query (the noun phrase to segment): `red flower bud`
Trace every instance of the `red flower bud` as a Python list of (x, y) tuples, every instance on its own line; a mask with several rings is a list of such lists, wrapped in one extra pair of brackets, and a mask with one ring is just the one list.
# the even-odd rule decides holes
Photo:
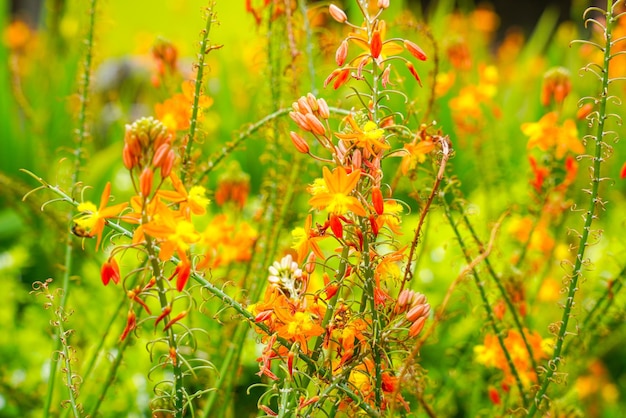
[(382, 42), (381, 35), (379, 30), (374, 30), (371, 41), (370, 46), (370, 50), (371, 54), (374, 59), (378, 59), (382, 50)]
[(382, 215), (384, 212), (384, 203), (382, 193), (379, 187), (374, 187), (372, 190), (372, 199), (373, 205), (375, 210), (378, 215)]
[(404, 40), (404, 45), (407, 50), (410, 53), (419, 60), (424, 61), (428, 58), (427, 57), (423, 50), (416, 44), (408, 40)]
[(151, 193), (153, 184), (153, 177), (154, 173), (150, 167), (146, 167), (142, 172), (139, 179), (140, 185), (140, 192), (143, 197), (149, 197)]
[(343, 66), (345, 62), (347, 56), (348, 50), (348, 44), (346, 40), (342, 41), (336, 52), (335, 58), (338, 66)]
[(406, 65), (409, 70), (414, 77), (417, 81), (420, 86), (422, 86), (421, 80), (419, 76), (412, 63), (408, 62), (407, 61)]
[(112, 280), (116, 284), (118, 284), (120, 279), (120, 274), (119, 267), (115, 259), (111, 257), (102, 265), (101, 272), (101, 277), (102, 281), (105, 286)]

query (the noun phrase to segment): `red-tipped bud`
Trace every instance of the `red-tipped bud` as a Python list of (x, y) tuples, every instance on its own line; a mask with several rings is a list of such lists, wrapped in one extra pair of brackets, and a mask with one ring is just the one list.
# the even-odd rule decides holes
[(382, 193), (379, 187), (374, 187), (372, 190), (372, 202), (375, 210), (378, 215), (382, 215), (384, 212), (384, 203)]
[(622, 179), (622, 180), (626, 178), (626, 163), (623, 163), (625, 164), (621, 167), (620, 174), (620, 179)]
[(488, 391), (489, 397), (492, 403), (497, 406), (501, 404), (501, 400), (498, 390), (492, 387), (488, 389)]
[(338, 66), (343, 66), (345, 62), (347, 56), (348, 50), (348, 44), (346, 40), (342, 41), (336, 52), (335, 58)]
[(404, 45), (407, 51), (419, 60), (424, 61), (428, 58), (427, 57), (423, 50), (416, 44), (408, 40), (404, 40)]
[(292, 142), (298, 151), (304, 154), (308, 154), (309, 152), (309, 147), (307, 143), (303, 137), (292, 131), (290, 133), (290, 137), (292, 141)]
[(319, 116), (324, 119), (328, 119), (330, 116), (330, 112), (329, 107), (326, 101), (322, 98), (318, 99), (317, 98)]
[(171, 305), (168, 305), (163, 308), (161, 313), (157, 318), (155, 321), (155, 328), (157, 327), (159, 323), (171, 313), (172, 309)]
[(162, 178), (167, 178), (170, 174), (173, 168), (176, 159), (176, 155), (174, 151), (175, 150), (170, 149), (166, 156), (161, 164), (161, 174)]
[(330, 280), (328, 275), (329, 274), (325, 273), (323, 275), (323, 279), (325, 287), (326, 300), (328, 300), (332, 298), (337, 292), (339, 288), (338, 285), (334, 284), (330, 284)]
[(378, 59), (382, 50), (382, 42), (381, 35), (379, 30), (374, 30), (373, 32), (371, 41), (370, 46), (370, 50), (371, 54), (374, 59)]
[(408, 62), (407, 61), (406, 65), (409, 70), (414, 77), (417, 81), (420, 86), (422, 86), (421, 80), (419, 76), (412, 63)]
[(146, 167), (142, 172), (139, 179), (140, 185), (140, 190), (142, 197), (146, 197), (150, 196), (152, 190), (153, 182), (153, 178), (154, 174), (152, 169), (150, 167)]
[(331, 16), (335, 20), (340, 23), (345, 23), (348, 19), (346, 14), (344, 11), (334, 4), (330, 4), (329, 8), (329, 12)]
[(274, 310), (266, 310), (259, 313), (255, 316), (255, 322), (260, 323), (258, 322), (263, 322), (271, 318), (273, 311)]
[[(278, 416), (278, 414), (269, 407), (265, 405), (259, 405), (259, 409), (260, 409), (266, 414), (269, 416)], [(278, 378), (275, 379), (278, 380)]]
[(382, 9), (386, 9), (388, 8), (390, 4), (390, 0), (378, 0), (377, 4), (378, 8)]
[(305, 115), (305, 118), (311, 128), (311, 131), (315, 134), (322, 136), (326, 136), (326, 130), (324, 126), (315, 115), (311, 114), (313, 113), (309, 113)]
[(116, 284), (118, 284), (120, 279), (120, 274), (119, 267), (115, 259), (111, 257), (102, 265), (101, 272), (101, 277), (102, 281), (105, 286), (112, 280)]
[(369, 218), (370, 223), (373, 235), (374, 235), (376, 238), (379, 232), (380, 226), (377, 219), (374, 215), (371, 215)]

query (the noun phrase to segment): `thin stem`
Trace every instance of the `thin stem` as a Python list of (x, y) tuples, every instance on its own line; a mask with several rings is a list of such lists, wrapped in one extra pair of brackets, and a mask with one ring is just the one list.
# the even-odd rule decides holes
[[(91, 77), (92, 54), (94, 41), (96, 4), (96, 0), (91, 0), (89, 14), (89, 22), (85, 44), (85, 59), (80, 90), (80, 105), (78, 117), (78, 123), (76, 139), (76, 144), (73, 152), (74, 160), (74, 167), (71, 179), (71, 184), (76, 185), (79, 179), (79, 175), (82, 163), (82, 155), (84, 142), (87, 135), (87, 108)], [(62, 281), (62, 290), (59, 308), (65, 311), (70, 288), (69, 284), (71, 275), (73, 270), (73, 236), (69, 231), (66, 238), (66, 244), (64, 262), (64, 271)], [(44, 418), (49, 417), (55, 385), (57, 368), (57, 360), (51, 359), (50, 373), (46, 398), (44, 404)], [(57, 339), (55, 352), (59, 350), (62, 344), (60, 330)], [(74, 215), (74, 211), (69, 211), (68, 216), (70, 222)]]
[(611, 52), (612, 29), (616, 20), (612, 12), (612, 0), (607, 0), (605, 42), (603, 65), (602, 80), (595, 140), (595, 150), (591, 175), (591, 190), (588, 208), (584, 216), (585, 221), (579, 243), (576, 259), (569, 283), (568, 292), (562, 317), (556, 339), (553, 355), (548, 364), (545, 376), (526, 417), (533, 417), (541, 406), (554, 375), (562, 359), (561, 356), (576, 293), (578, 289), (578, 282), (584, 265), (585, 255), (592, 224), (599, 200), (598, 196), (600, 177), (603, 147), (603, 140), (605, 132), (604, 128), (607, 117), (607, 109), (609, 78), (609, 71)]
[[(478, 272), (474, 266), (471, 270), (477, 288), (478, 288), (482, 303), (487, 315), (489, 324), (493, 332), (497, 338), (506, 360), (508, 366), (515, 380), (524, 406), (527, 404), (526, 393), (517, 369), (513, 361), (508, 349), (505, 344), (500, 330), (495, 319), (495, 315), (487, 297), (483, 284), (480, 280)], [(464, 240), (460, 233), (452, 216), (449, 205), (443, 198), (443, 202), (444, 212), (447, 219), (454, 232), (467, 263), (471, 263), (472, 260)]]
[(211, 1), (207, 9), (206, 26), (202, 33), (202, 39), (200, 43), (200, 50), (198, 54), (198, 62), (195, 66), (197, 70), (196, 78), (194, 88), (194, 95), (192, 107), (192, 113), (190, 121), (189, 134), (188, 136), (182, 163), (181, 181), (186, 185), (187, 176), (190, 170), (191, 160), (191, 153), (195, 139), (198, 117), (200, 98), (202, 94), (202, 88), (206, 54), (212, 49), (209, 45), (209, 35), (213, 21), (215, 17), (213, 10), (215, 4)]

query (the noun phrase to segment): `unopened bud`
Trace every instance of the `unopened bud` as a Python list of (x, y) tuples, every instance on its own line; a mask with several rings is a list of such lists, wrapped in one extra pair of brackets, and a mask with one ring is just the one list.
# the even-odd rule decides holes
[(319, 98), (318, 100), (317, 98), (318, 108), (318, 112), (321, 118), (326, 119), (330, 118), (330, 112), (329, 107), (327, 103), (323, 98)]
[(409, 335), (410, 337), (414, 337), (418, 335), (422, 330), (425, 324), (425, 322), (427, 318), (423, 316), (424, 317), (421, 317), (410, 326), (409, 331)]
[(377, 2), (378, 8), (382, 9), (386, 9), (388, 8), (390, 4), (390, 0), (378, 0), (378, 4)]
[(345, 23), (348, 19), (346, 14), (344, 11), (334, 4), (330, 4), (329, 8), (329, 12), (332, 17), (338, 22), (341, 23)]
[(374, 30), (371, 41), (370, 46), (370, 50), (371, 54), (374, 59), (378, 59), (382, 50), (382, 41), (381, 37), (380, 30)]
[(305, 118), (308, 124), (311, 128), (312, 132), (318, 135), (325, 136), (326, 134), (326, 130), (323, 124), (319, 120), (316, 116), (311, 113), (305, 114)]
[(312, 113), (312, 110), (307, 101), (307, 97), (302, 96), (297, 100), (299, 110), (301, 114), (305, 115), (309, 113)]
[(317, 111), (319, 106), (317, 101), (315, 97), (312, 93), (307, 93), (306, 99), (309, 106), (313, 112), (316, 112)]
[(407, 50), (410, 53), (419, 60), (424, 61), (428, 58), (427, 57), (423, 50), (416, 44), (408, 40), (404, 40), (404, 45)]
[(345, 62), (347, 56), (348, 50), (348, 44), (346, 40), (345, 40), (343, 41), (342, 41), (336, 52), (335, 58), (338, 66), (343, 66)]
[(162, 178), (165, 178), (169, 176), (172, 171), (176, 158), (176, 154), (175, 154), (174, 150), (170, 149), (166, 156), (161, 165), (161, 174)]
[(294, 145), (298, 151), (304, 154), (308, 154), (309, 152), (309, 147), (306, 141), (301, 136), (296, 133), (292, 131), (290, 133), (290, 137)]
[(153, 175), (154, 175), (153, 171), (150, 167), (146, 167), (142, 172), (139, 179), (140, 183), (140, 192), (143, 197), (147, 197), (151, 194), (153, 182)]

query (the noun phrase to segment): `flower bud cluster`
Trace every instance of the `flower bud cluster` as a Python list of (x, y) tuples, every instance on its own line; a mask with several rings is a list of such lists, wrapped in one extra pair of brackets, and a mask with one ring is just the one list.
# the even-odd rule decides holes
[(570, 92), (572, 87), (570, 78), (570, 74), (568, 70), (562, 67), (559, 67), (549, 70), (544, 76), (541, 94), (541, 102), (543, 106), (549, 106), (553, 99), (556, 104), (561, 104)]
[(404, 289), (400, 294), (396, 303), (395, 311), (397, 315), (406, 311), (405, 319), (412, 324), (409, 326), (409, 336), (414, 337), (418, 335), (423, 329), (425, 322), (429, 315), (431, 308), (424, 294), (412, 290)]
[(306, 276), (295, 261), (290, 254), (289, 254), (282, 258), (280, 262), (276, 261), (269, 268), (269, 272), (268, 281), (273, 285), (277, 287), (288, 297), (294, 299), (298, 299), (300, 295), (306, 287)]
[(165, 126), (159, 121), (151, 117), (139, 119), (130, 125), (126, 125), (126, 131), (124, 140), (123, 157), (124, 166), (131, 171), (136, 170), (140, 173), (140, 191), (143, 196), (149, 196), (152, 189), (152, 179), (156, 170), (160, 169), (162, 178), (168, 177), (172, 171), (177, 156), (172, 148), (172, 137)]
[[(321, 121), (326, 121), (330, 115), (329, 106), (323, 98), (316, 99), (313, 94), (308, 93), (307, 96), (303, 96), (291, 105), (293, 110), (289, 114), (292, 120), (304, 131), (311, 132), (315, 135), (326, 137), (327, 132), (326, 125)], [(301, 152), (307, 154), (309, 153), (309, 147), (305, 139), (295, 132), (290, 132), (290, 137), (296, 148)]]

